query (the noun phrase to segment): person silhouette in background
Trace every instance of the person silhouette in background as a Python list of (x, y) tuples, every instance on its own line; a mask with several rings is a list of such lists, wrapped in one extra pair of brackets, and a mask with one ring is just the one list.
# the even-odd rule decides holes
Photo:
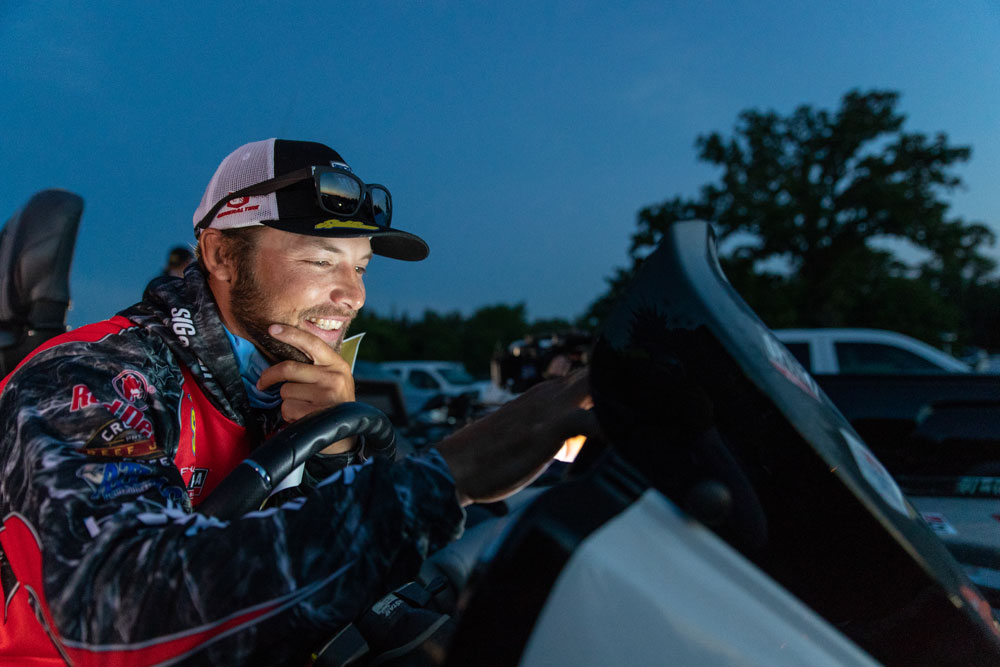
[(169, 251), (166, 264), (162, 273), (162, 275), (168, 276), (183, 277), (185, 268), (195, 259), (192, 252), (187, 246), (175, 246)]

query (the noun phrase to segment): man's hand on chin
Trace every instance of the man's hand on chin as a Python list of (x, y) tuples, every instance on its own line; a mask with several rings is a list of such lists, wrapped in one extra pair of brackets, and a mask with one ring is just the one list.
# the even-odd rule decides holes
[[(290, 423), (319, 410), (355, 400), (355, 387), (350, 365), (329, 345), (317, 336), (292, 326), (275, 324), (269, 327), (268, 333), (278, 340), (295, 347), (312, 359), (312, 364), (293, 361), (281, 361), (264, 370), (256, 386), (262, 390), (279, 383), (284, 383), (279, 391), (282, 398), (281, 414), (285, 421)], [(355, 446), (355, 438), (351, 437), (337, 442), (322, 450), (322, 454), (332, 454), (350, 451)]]

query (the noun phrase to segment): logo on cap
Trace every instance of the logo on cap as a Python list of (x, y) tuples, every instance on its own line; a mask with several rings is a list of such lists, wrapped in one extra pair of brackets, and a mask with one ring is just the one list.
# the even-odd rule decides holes
[(229, 200), (226, 204), (226, 207), (232, 210), (225, 210), (221, 211), (216, 215), (216, 219), (224, 217), (233, 214), (253, 211), (259, 209), (260, 205), (247, 206), (246, 204), (250, 201), (249, 197), (245, 196)]
[(379, 227), (359, 221), (348, 221), (332, 219), (318, 223), (314, 227), (314, 229), (326, 229), (345, 228), (369, 230), (378, 230)]

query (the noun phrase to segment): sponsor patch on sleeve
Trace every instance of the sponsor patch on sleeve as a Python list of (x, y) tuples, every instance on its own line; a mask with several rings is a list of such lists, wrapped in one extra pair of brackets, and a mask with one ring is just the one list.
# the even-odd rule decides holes
[(102, 403), (87, 385), (77, 383), (72, 390), (70, 411), (75, 412), (95, 405), (107, 411), (113, 416), (88, 437), (80, 451), (92, 456), (134, 458), (149, 458), (162, 455), (162, 451), (155, 441), (152, 424), (144, 413), (148, 406), (145, 400), (156, 391), (139, 372), (127, 370), (119, 374), (112, 383), (118, 398), (108, 403)]
[(172, 485), (152, 467), (144, 464), (127, 462), (113, 463), (88, 463), (78, 467), (77, 476), (88, 484), (91, 490), (91, 497), (95, 500), (111, 500), (125, 496), (137, 495), (149, 490), (155, 490), (170, 500), (178, 502), (183, 499), (183, 490)]
[(108, 421), (95, 433), (89, 439), (83, 448), (83, 452), (91, 456), (114, 457), (145, 458), (158, 456), (162, 453), (151, 434), (144, 434), (133, 428), (127, 426), (119, 419), (115, 418)]

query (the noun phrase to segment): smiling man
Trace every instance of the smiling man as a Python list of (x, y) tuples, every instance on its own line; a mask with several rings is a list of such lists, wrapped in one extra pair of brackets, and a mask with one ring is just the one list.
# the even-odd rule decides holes
[(425, 556), (462, 532), (464, 504), (503, 497), (524, 485), (543, 469), (566, 437), (593, 429), (584, 376), (564, 378), (544, 384), (425, 452), (396, 461), (366, 455), (363, 443), (341, 440), (310, 459), (294, 500), (226, 522), (204, 517), (196, 509), (227, 473), (284, 424), (355, 398), (350, 368), (336, 351), (365, 298), (364, 273), (373, 254), (414, 262), (428, 256), (425, 242), (393, 226), (389, 190), (360, 180), (335, 151), (319, 143), (270, 140), (243, 145), (220, 163), (194, 216), (199, 258), (182, 276), (153, 280), (142, 301), (106, 321), (83, 327), (45, 343), (0, 384), (0, 517), (0, 573), (6, 622), (0, 625), (0, 662), (49, 659), (77, 664), (148, 664), (186, 660), (201, 664), (280, 664), (299, 662), (385, 593), (414, 576)]
[[(419, 237), (392, 227), (391, 195), (384, 186), (362, 182), (337, 152), (319, 143), (271, 140), (243, 145), (222, 162), (207, 187), (194, 219), (199, 241), (199, 258), (228, 335), (236, 350), (255, 348), (272, 365), (255, 378), (244, 362), (243, 372), (251, 397), (259, 390), (275, 399), (280, 390), (283, 417), (289, 422), (320, 408), (355, 399), (349, 367), (336, 353), (352, 320), (366, 300), (363, 277), (373, 253), (415, 262), (428, 256), (427, 244)], [(342, 451), (347, 443), (340, 443), (325, 452)], [(252, 368), (265, 366), (259, 360)]]

